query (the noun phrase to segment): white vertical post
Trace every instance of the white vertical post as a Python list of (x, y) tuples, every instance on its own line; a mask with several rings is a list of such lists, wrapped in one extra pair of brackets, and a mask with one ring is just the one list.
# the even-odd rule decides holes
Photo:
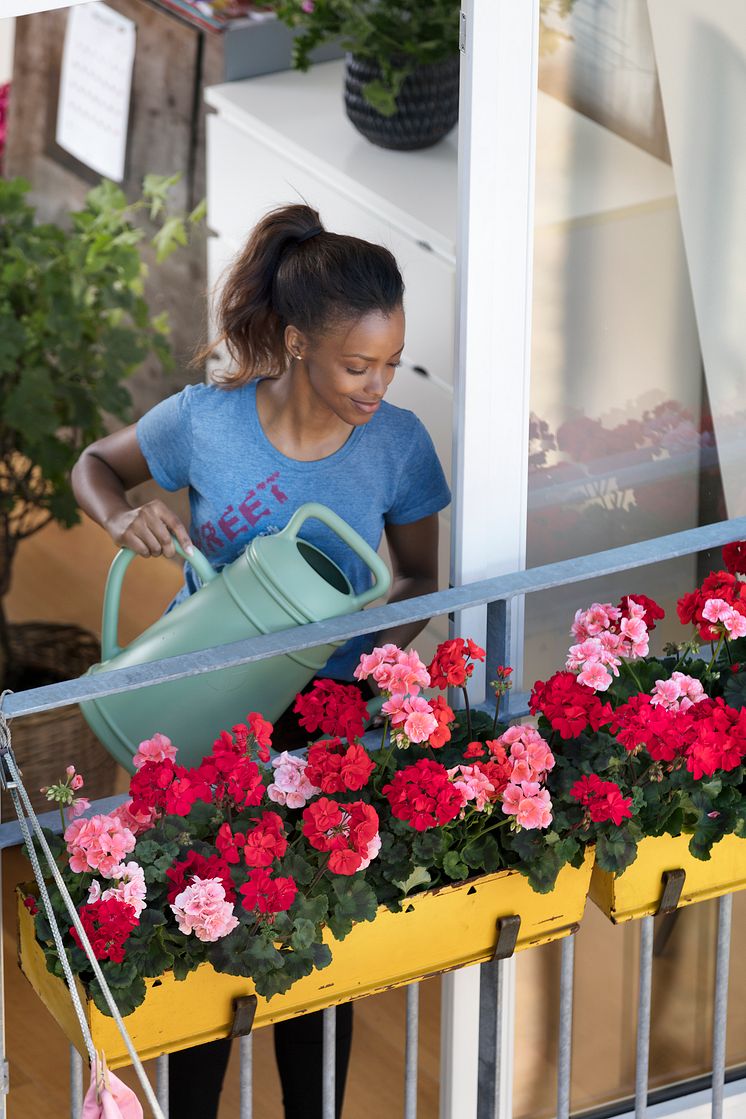
[[(459, 151), (458, 325), (455, 400), (452, 580), (455, 585), (517, 569), (525, 564), (535, 145), (539, 0), (462, 0), (462, 52)], [(473, 967), (445, 977), (442, 1022), (441, 1119), (475, 1119), (477, 1107), (479, 970)], [(505, 996), (500, 1000), (501, 1090), (498, 1119), (511, 1119), (514, 964), (505, 967)], [(454, 618), (454, 633), (484, 641), (486, 620), (483, 610)], [(519, 603), (512, 617), (512, 662), (519, 675), (521, 639)], [(474, 700), (481, 700), (485, 676), (474, 679)]]

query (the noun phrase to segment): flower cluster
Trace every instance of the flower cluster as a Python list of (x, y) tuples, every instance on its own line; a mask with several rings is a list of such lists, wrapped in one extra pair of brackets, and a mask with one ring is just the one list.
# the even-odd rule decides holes
[(375, 768), (375, 764), (363, 746), (358, 743), (353, 743), (347, 746), (338, 738), (316, 742), (309, 747), (305, 774), (308, 781), (320, 791), (333, 794), (348, 791), (359, 791), (366, 785)]
[(646, 619), (653, 622), (664, 615), (662, 609), (650, 599), (639, 600), (642, 596), (627, 596), (618, 605), (594, 603), (586, 610), (577, 611), (571, 630), (577, 643), (570, 647), (565, 667), (576, 674), (579, 683), (596, 691), (606, 691), (612, 683), (613, 676), (618, 676), (622, 659), (633, 660), (645, 657), (649, 651), (649, 629)]
[(319, 851), (329, 853), (328, 866), (332, 872), (343, 875), (352, 875), (367, 867), (380, 850), (379, 819), (374, 807), (362, 801), (341, 804), (329, 798), (322, 797), (306, 808), (303, 814), (303, 833), (312, 847)]
[(610, 821), (619, 826), (624, 819), (632, 818), (631, 810), (632, 798), (623, 796), (620, 788), (614, 781), (603, 781), (596, 773), (579, 779), (570, 789), (570, 796), (579, 801), (587, 810), (591, 820), (598, 823)]
[(405, 821), (418, 831), (443, 826), (456, 818), (466, 803), (465, 793), (449, 777), (448, 771), (440, 764), (429, 759), (422, 759), (396, 772), (391, 782), (383, 787), (382, 791), (389, 801), (392, 814), (397, 818)]
[(702, 641), (717, 641), (725, 632), (737, 638), (744, 635), (743, 625), (735, 615), (746, 617), (746, 584), (738, 579), (736, 575), (726, 571), (716, 571), (708, 575), (697, 590), (683, 596), (678, 601), (677, 610), (680, 621), (684, 624), (694, 624)]
[[(132, 906), (113, 898), (99, 900), (82, 906), (79, 911), (81, 922), (91, 944), (94, 954), (98, 960), (109, 960), (117, 964), (125, 958), (125, 944), (130, 934), (137, 925), (138, 921)], [(83, 946), (77, 931), (74, 927), (69, 930), (73, 940), (79, 947)]]
[(325, 735), (350, 740), (363, 734), (368, 715), (367, 707), (357, 687), (340, 684), (331, 680), (316, 680), (309, 692), (297, 696), (293, 710), (300, 715), (299, 723), (310, 732), (321, 730)]
[(202, 879), (196, 876), (191, 881), (174, 899), (170, 907), (176, 919), (179, 931), (186, 935), (193, 934), (202, 942), (214, 942), (229, 934), (238, 926), (238, 919), (234, 916), (234, 905), (227, 900), (224, 884), (220, 879)]
[(486, 652), (470, 639), (455, 638), (441, 643), (428, 669), (432, 684), (437, 687), (463, 687), (474, 671), (475, 662), (484, 661)]
[(538, 681), (534, 684), (529, 703), (531, 713), (544, 715), (553, 730), (557, 731), (564, 740), (573, 739), (590, 727), (594, 732), (610, 720), (612, 713), (611, 705), (602, 702), (591, 688), (583, 685), (573, 673), (566, 671), (556, 673), (546, 682)]

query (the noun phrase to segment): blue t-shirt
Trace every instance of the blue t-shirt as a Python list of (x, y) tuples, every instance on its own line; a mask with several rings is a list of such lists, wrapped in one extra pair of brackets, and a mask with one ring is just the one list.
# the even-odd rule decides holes
[[(430, 436), (419, 419), (411, 412), (383, 402), (367, 424), (354, 428), (344, 445), (332, 455), (312, 462), (290, 459), (275, 448), (264, 433), (256, 410), (256, 381), (232, 390), (205, 384), (191, 385), (155, 406), (139, 420), (136, 429), (139, 445), (155, 481), (168, 492), (188, 487), (191, 512), (190, 537), (217, 570), (238, 557), (254, 536), (281, 531), (297, 508), (310, 500), (323, 503), (343, 518), (376, 550), (386, 524), (410, 524), (449, 505), (450, 493)], [(313, 519), (305, 524), (300, 535), (326, 553), (345, 573), (356, 594), (365, 590), (373, 581), (368, 567), (330, 530)], [(322, 674), (349, 680), (363, 650), (371, 647), (371, 638), (358, 637), (345, 644), (331, 657)], [(199, 580), (189, 564), (185, 564), (185, 584), (168, 609), (199, 588)]]

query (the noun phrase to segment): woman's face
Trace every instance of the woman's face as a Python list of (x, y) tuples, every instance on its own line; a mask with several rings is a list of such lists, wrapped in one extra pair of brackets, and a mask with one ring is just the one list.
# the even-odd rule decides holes
[(399, 307), (389, 315), (374, 311), (357, 320), (349, 321), (327, 331), (317, 339), (299, 343), (311, 387), (323, 403), (343, 421), (355, 427), (368, 423), (377, 410), (395, 374), (404, 344), (405, 324), (403, 309)]

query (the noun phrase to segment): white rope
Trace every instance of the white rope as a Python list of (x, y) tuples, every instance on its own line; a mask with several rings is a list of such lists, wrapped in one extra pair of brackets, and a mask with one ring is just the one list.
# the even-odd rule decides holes
[[(112, 1017), (116, 1023), (155, 1119), (165, 1118), (132, 1042), (91, 945), (76, 908), (68, 891), (42, 830), (20, 776), (11, 746), (10, 729), (5, 715), (0, 708), (0, 753), (23, 804), (24, 808), (72, 922), (75, 928), (92, 970), (99, 984)], [(24, 814), (20, 811), (13, 797), (20, 824)], [(0, 705), (6, 692), (0, 698)]]

